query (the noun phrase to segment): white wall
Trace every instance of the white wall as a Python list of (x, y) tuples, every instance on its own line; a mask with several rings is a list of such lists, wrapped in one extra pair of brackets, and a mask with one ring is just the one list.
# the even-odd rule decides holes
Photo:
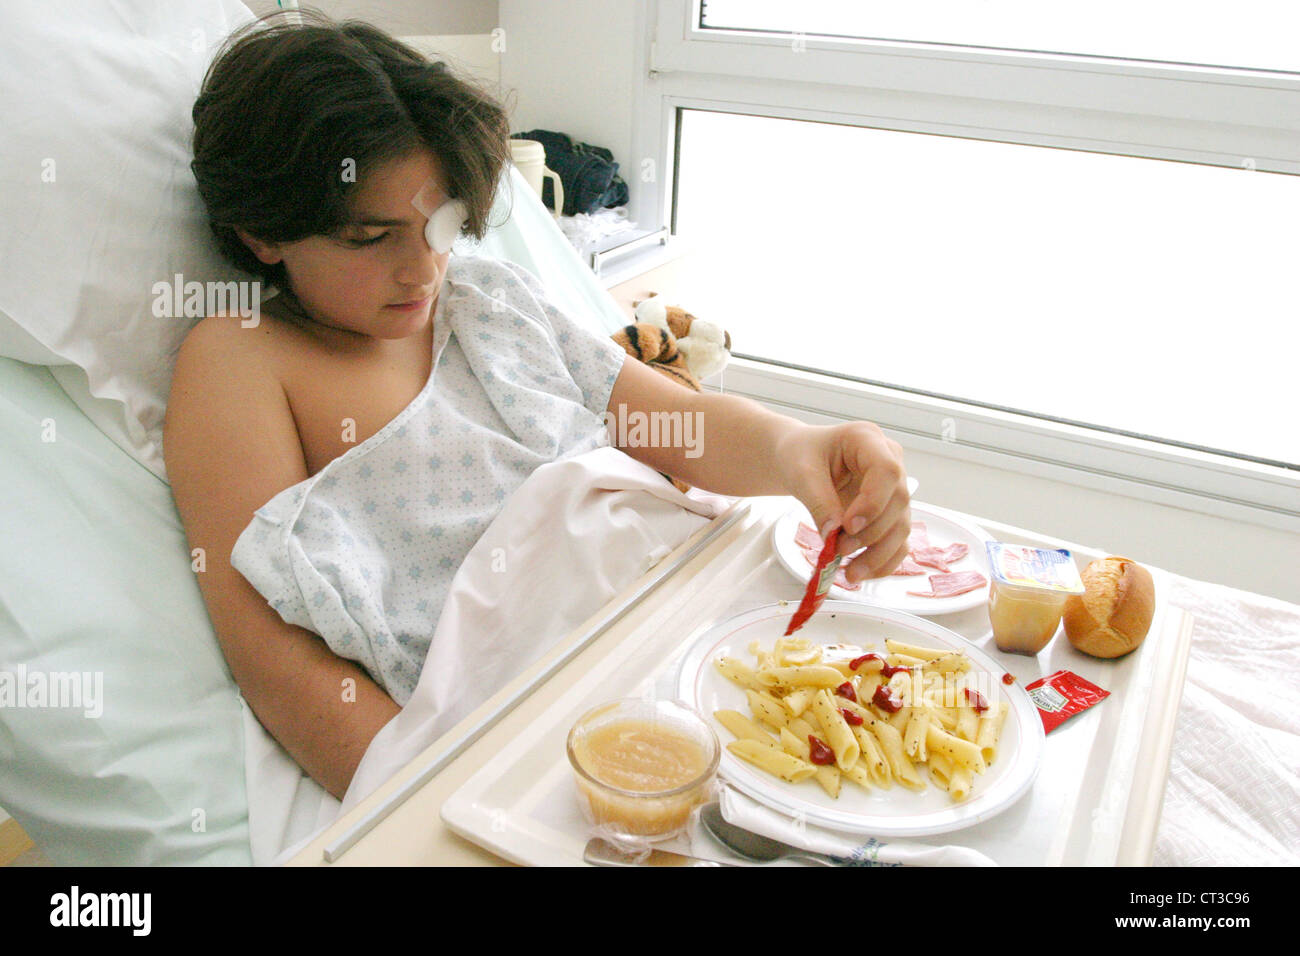
[(506, 44), (502, 57), (502, 85), (517, 96), (511, 123), (512, 133), (539, 128), (565, 133), (580, 141), (610, 149), (625, 171), (632, 165), (632, 113), (637, 5), (629, 0), (499, 0), (499, 17)]
[[(314, 8), (336, 19), (358, 19), (365, 20), (395, 35), (462, 34), (490, 33), (497, 24), (498, 13), (496, 0), (300, 0), (300, 8)], [(244, 0), (245, 4), (258, 16), (279, 9), (275, 0)]]
[(500, 55), (495, 51), (494, 37), (490, 34), (475, 34), (471, 35), (452, 35), (424, 36), (402, 35), (402, 40), (429, 57), (444, 60), (456, 74), (476, 81), (478, 85), (495, 96), (500, 97)]

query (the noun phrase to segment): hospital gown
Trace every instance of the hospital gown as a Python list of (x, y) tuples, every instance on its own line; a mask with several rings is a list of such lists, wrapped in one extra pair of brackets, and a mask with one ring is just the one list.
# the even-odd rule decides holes
[(540, 465), (610, 444), (602, 416), (626, 354), (614, 342), (579, 325), (550, 302), (537, 279), (517, 265), (493, 259), (452, 256), (435, 308), (432, 372), (420, 394), (387, 425), (306, 480), (284, 490), (258, 509), (235, 543), (230, 561), (285, 621), (318, 633), (336, 655), (358, 662), (399, 705), (405, 705), (414, 690), (454, 575), (466, 556), (514, 490)]

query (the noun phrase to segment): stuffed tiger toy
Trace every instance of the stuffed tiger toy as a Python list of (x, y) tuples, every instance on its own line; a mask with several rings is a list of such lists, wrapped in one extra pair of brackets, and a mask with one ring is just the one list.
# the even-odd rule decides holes
[[(700, 392), (699, 381), (723, 370), (730, 356), (731, 341), (729, 334), (712, 323), (698, 319), (679, 307), (663, 305), (656, 295), (635, 304), (634, 315), (638, 321), (616, 332), (611, 338), (629, 355), (657, 370), (687, 388)], [(689, 485), (669, 475), (664, 475), (683, 493), (690, 489)]]

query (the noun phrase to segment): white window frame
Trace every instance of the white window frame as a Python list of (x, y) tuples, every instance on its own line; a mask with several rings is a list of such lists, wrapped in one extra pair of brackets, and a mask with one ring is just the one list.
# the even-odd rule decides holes
[[(634, 155), (650, 158), (661, 174), (633, 185), (631, 219), (670, 226), (678, 109), (713, 110), (1225, 166), (1300, 175), (1300, 74), (940, 46), (697, 29), (699, 0), (655, 0), (641, 7), (633, 138)], [(726, 374), (726, 391), (744, 394), (812, 421), (864, 418), (879, 423), (907, 446), (1300, 533), (1300, 474), (1294, 470), (1076, 425), (766, 363), (734, 359)], [(1275, 410), (1282, 428), (1292, 412)]]

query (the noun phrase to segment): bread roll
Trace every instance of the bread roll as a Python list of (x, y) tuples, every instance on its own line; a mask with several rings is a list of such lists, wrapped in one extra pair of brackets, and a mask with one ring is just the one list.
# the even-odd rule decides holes
[(1147, 634), (1153, 618), (1155, 602), (1154, 584), (1150, 571), (1126, 557), (1111, 556), (1095, 560), (1086, 567), (1081, 575), (1087, 593), (1081, 595), (1072, 595), (1067, 599), (1063, 614), (1064, 627), (1067, 638), (1076, 649), (1098, 658), (1116, 658), (1129, 653), (1139, 646)]

